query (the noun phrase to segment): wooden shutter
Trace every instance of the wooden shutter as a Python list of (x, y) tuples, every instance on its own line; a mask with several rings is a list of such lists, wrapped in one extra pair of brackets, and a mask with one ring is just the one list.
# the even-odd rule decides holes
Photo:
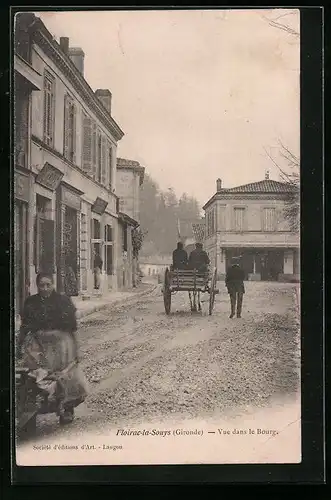
[(98, 159), (97, 150), (97, 128), (95, 123), (93, 123), (92, 126), (92, 169), (91, 174), (94, 179), (96, 178), (97, 170), (97, 163)]
[(101, 184), (106, 187), (107, 166), (106, 149), (106, 140), (104, 136), (102, 136), (101, 149)]
[(76, 164), (76, 139), (77, 129), (76, 125), (77, 109), (74, 103), (73, 102), (71, 106), (72, 126), (72, 142), (71, 161)]
[(92, 175), (92, 122), (91, 118), (84, 114), (83, 115), (83, 140), (82, 167), (83, 171), (89, 175)]
[(70, 136), (71, 132), (70, 127), (71, 118), (70, 114), (70, 101), (69, 97), (65, 94), (64, 101), (64, 154), (65, 158), (70, 159)]
[(112, 170), (113, 156), (113, 152), (112, 147), (110, 143), (108, 143), (108, 183), (110, 190), (112, 187), (113, 181)]

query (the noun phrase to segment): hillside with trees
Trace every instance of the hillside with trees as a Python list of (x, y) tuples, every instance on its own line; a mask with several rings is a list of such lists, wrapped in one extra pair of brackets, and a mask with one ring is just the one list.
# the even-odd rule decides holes
[(192, 237), (192, 223), (200, 222), (201, 216), (201, 211), (198, 203), (196, 199), (184, 193), (178, 199), (172, 187), (163, 191), (150, 175), (145, 174), (144, 182), (141, 187), (140, 196), (140, 215), (141, 227), (144, 237), (141, 254), (145, 256), (156, 255), (169, 255), (176, 246), (178, 239), (178, 220), (179, 222), (180, 235), (182, 239)]

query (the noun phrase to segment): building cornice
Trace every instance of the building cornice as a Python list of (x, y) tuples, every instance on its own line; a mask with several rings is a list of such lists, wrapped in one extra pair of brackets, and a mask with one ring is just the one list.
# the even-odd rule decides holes
[(112, 190), (103, 185), (92, 178), (87, 174), (78, 166), (71, 162), (62, 154), (48, 145), (38, 137), (34, 135), (31, 136), (31, 141), (40, 147), (47, 151), (54, 156), (58, 158), (64, 163), (70, 167), (77, 171), (88, 180), (104, 190), (109, 194), (113, 196), (116, 200), (120, 198), (112, 191)]
[(38, 72), (27, 62), (22, 58), (19, 54), (15, 53), (14, 58), (14, 68), (16, 72), (23, 76), (30, 85), (32, 89), (40, 91), (42, 88), (43, 83), (42, 82), (42, 75)]
[(227, 194), (217, 193), (212, 196), (202, 208), (205, 210), (215, 201), (230, 200), (236, 201), (243, 200), (285, 200), (289, 193), (283, 192), (285, 193), (270, 193), (253, 192), (249, 193), (229, 193)]
[(44, 52), (59, 68), (68, 79), (76, 90), (89, 105), (92, 110), (117, 141), (121, 140), (124, 135), (124, 133), (112, 117), (107, 112), (83, 76), (76, 67), (69, 57), (62, 53), (59, 45), (47, 29), (40, 19), (38, 19), (34, 26), (33, 33), (33, 40)]

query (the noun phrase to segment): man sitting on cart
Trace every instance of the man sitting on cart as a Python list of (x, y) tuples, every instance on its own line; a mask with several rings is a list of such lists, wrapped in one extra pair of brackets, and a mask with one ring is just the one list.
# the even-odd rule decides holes
[(187, 269), (188, 257), (187, 253), (183, 247), (183, 243), (182, 242), (178, 242), (177, 244), (177, 248), (173, 251), (173, 261), (172, 268), (175, 269)]
[(188, 264), (189, 269), (195, 269), (200, 272), (207, 272), (209, 267), (210, 261), (210, 260), (207, 253), (203, 248), (203, 247), (202, 243), (198, 242), (197, 242), (195, 246), (197, 247), (190, 253)]

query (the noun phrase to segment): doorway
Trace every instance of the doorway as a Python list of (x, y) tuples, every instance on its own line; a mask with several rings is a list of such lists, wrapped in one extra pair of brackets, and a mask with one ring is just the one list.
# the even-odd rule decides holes
[(78, 296), (78, 233), (77, 211), (67, 206), (66, 205), (65, 210), (63, 233), (63, 247), (65, 271), (64, 290), (66, 295), (71, 296)]

